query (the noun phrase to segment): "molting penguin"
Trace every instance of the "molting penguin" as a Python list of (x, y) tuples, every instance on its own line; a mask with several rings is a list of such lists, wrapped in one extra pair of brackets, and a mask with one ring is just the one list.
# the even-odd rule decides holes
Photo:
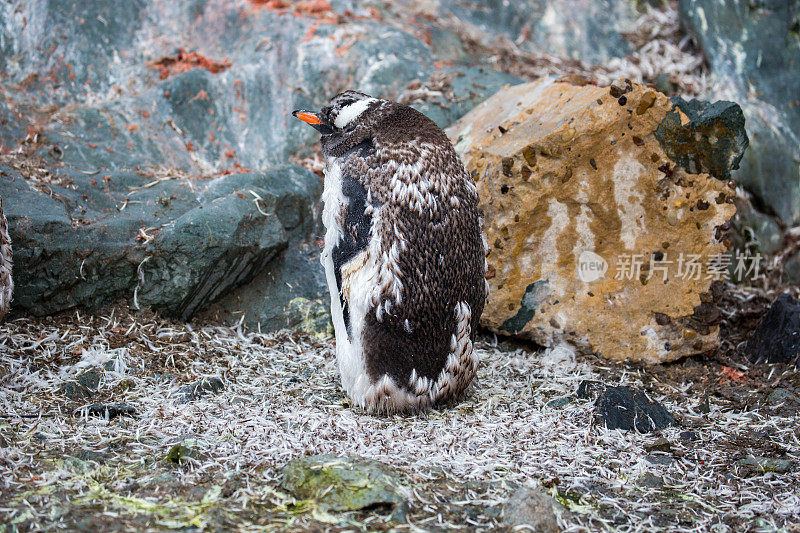
[(485, 252), (480, 226), (477, 191), (444, 132), (434, 122), (410, 107), (353, 91), (338, 94), (318, 112), (298, 110), (292, 114), (320, 131), (325, 164), (323, 222), (327, 230), (322, 258), (330, 291), (338, 363), (343, 385), (354, 402), (369, 411), (400, 412), (423, 409), (460, 396), (475, 377), (477, 364), (472, 344), (487, 295)]

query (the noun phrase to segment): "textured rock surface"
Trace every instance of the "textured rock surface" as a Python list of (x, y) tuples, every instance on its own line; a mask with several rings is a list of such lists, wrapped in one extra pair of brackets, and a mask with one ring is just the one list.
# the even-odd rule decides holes
[(745, 349), (751, 361), (758, 363), (782, 363), (796, 360), (800, 352), (800, 302), (787, 293), (780, 296), (775, 300), (769, 310), (748, 342)]
[(556, 533), (562, 530), (558, 524), (558, 516), (569, 514), (566, 508), (541, 489), (534, 489), (527, 487), (522, 487), (513, 493), (503, 506), (503, 520), (505, 525), (512, 528), (518, 527), (524, 531), (532, 531), (538, 533)]
[[(719, 179), (729, 179), (732, 171), (738, 168), (749, 142), (745, 129), (745, 118), (739, 105), (732, 102), (724, 101), (709, 103), (694, 99), (687, 101), (680, 97), (674, 97), (673, 102), (677, 108), (670, 111), (655, 133), (656, 137), (670, 158), (690, 173), (705, 172)], [(684, 115), (690, 120), (684, 123)]]
[[(655, 137), (660, 127), (689, 125), (689, 118), (680, 113), (681, 123), (666, 122), (680, 112), (663, 94), (621, 80), (609, 88), (578, 86), (545, 80), (503, 89), (447, 130), (477, 183), (485, 216), (484, 227), (490, 251), (488, 255), (490, 296), (481, 322), (493, 331), (520, 336), (550, 346), (564, 340), (612, 359), (663, 362), (716, 347), (718, 315), (710, 303), (711, 279), (707, 279), (709, 259), (727, 250), (716, 229), (730, 219), (736, 208), (728, 201), (734, 193), (722, 182), (703, 174), (689, 174), (666, 155), (680, 151), (672, 140), (681, 138), (677, 134)], [(686, 276), (690, 255), (702, 272)]]
[(297, 166), (283, 166), (261, 173), (235, 174), (197, 181), (172, 174), (157, 176), (128, 171), (86, 175), (75, 171), (63, 171), (42, 181), (25, 180), (13, 167), (0, 166), (0, 194), (7, 199), (7, 212), (11, 235), (18, 249), (14, 268), (17, 281), (16, 307), (38, 315), (47, 314), (77, 306), (95, 308), (124, 297), (135, 306), (148, 307), (187, 319), (208, 303), (254, 277), (294, 239), (310, 230), (314, 223), (309, 215), (320, 188), (319, 177)]
[(800, 24), (800, 1), (768, 0), (756, 2), (723, 2), (716, 0), (681, 0), (679, 4), (682, 22), (699, 43), (710, 63), (713, 81), (711, 97), (733, 100), (741, 104), (747, 120), (752, 146), (743, 159), (740, 171), (734, 174), (735, 179), (756, 195), (764, 211), (779, 215), (788, 226), (800, 224), (800, 84), (800, 40), (797, 35)]
[(635, 430), (641, 433), (645, 433), (666, 428), (674, 423), (674, 417), (660, 404), (651, 400), (643, 391), (632, 389), (626, 386), (607, 387), (596, 401), (596, 420), (609, 429), (621, 429), (627, 431)]
[(394, 506), (405, 500), (399, 485), (395, 479), (396, 474), (387, 466), (378, 462), (350, 456), (344, 457), (329, 455), (319, 455), (298, 458), (290, 462), (283, 470), (282, 488), (288, 491), (298, 499), (315, 501), (324, 509), (336, 511), (353, 511), (378, 506)]
[[(19, 236), (19, 310), (43, 314), (74, 307), (94, 309), (123, 297), (135, 307), (149, 307), (180, 318), (195, 316), (227, 322), (240, 320), (267, 330), (297, 326), (323, 333), (328, 315), (319, 308), (326, 290), (317, 247), (319, 178), (281, 165), (292, 157), (310, 156), (317, 134), (297, 121), (287, 119), (294, 108), (317, 107), (341, 89), (352, 88), (403, 100), (422, 109), (445, 126), (516, 77), (480, 67), (441, 61), (421, 27), (389, 15), (387, 6), (371, 9), (346, 0), (315, 3), (254, 2), (246, 0), (178, 2), (114, 0), (90, 4), (35, 0), (2, 3), (0, 16), (0, 164), (4, 163), (0, 194), (7, 195), (13, 235)], [(438, 35), (448, 43), (457, 38), (451, 33)], [(210, 177), (232, 172), (236, 175), (212, 181)]]
[(501, 35), (520, 44), (523, 49), (595, 62), (605, 62), (611, 58), (623, 56), (632, 49), (622, 34), (630, 29), (637, 17), (635, 2), (611, 0), (530, 0), (515, 2), (496, 0), (477, 2), (466, 0), (439, 0), (424, 2), (414, 2), (406, 0), (405, 4), (414, 4), (428, 12), (443, 18), (455, 17), (463, 24), (469, 25), (471, 29), (489, 35)]

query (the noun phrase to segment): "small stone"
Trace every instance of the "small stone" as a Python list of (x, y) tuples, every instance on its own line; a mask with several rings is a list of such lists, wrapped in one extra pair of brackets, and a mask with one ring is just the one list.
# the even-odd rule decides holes
[(748, 467), (752, 467), (756, 473), (765, 473), (769, 472), (780, 473), (785, 473), (792, 469), (794, 465), (794, 461), (787, 459), (778, 459), (759, 456), (754, 456), (750, 455), (736, 462), (737, 465)]
[(768, 402), (773, 405), (777, 405), (792, 401), (796, 399), (795, 394), (791, 391), (787, 389), (783, 388), (777, 388), (770, 393), (767, 399)]
[(784, 363), (796, 360), (800, 352), (800, 302), (787, 293), (778, 296), (756, 329), (745, 348), (751, 362), (756, 363)]
[(699, 439), (699, 436), (693, 431), (683, 431), (685, 432), (681, 432), (679, 436), (680, 436), (681, 440), (688, 441), (695, 441)]
[(78, 401), (82, 401), (91, 397), (93, 392), (88, 389), (76, 381), (70, 381), (65, 383), (60, 387), (59, 392), (71, 400)]
[(119, 416), (127, 416), (134, 417), (136, 414), (136, 409), (125, 404), (117, 403), (119, 404), (93, 404), (75, 411), (75, 414), (79, 416), (88, 416), (106, 418), (107, 420), (111, 420)]
[(604, 386), (601, 382), (588, 380), (584, 380), (580, 383), (575, 395), (580, 399), (590, 400), (597, 398), (604, 388)]
[(637, 485), (647, 488), (659, 489), (663, 487), (664, 483), (663, 478), (650, 473), (645, 473), (640, 476), (637, 480)]
[(396, 479), (397, 474), (387, 466), (379, 462), (352, 456), (317, 455), (297, 458), (289, 462), (283, 470), (282, 488), (301, 500), (315, 500), (321, 508), (333, 511), (351, 511), (380, 506), (394, 507), (406, 500)]
[(196, 400), (208, 394), (215, 394), (224, 389), (224, 384), (221, 379), (215, 377), (210, 378), (205, 378), (192, 384), (186, 385), (178, 389), (176, 393), (180, 398), (183, 403), (185, 403)]
[(671, 452), (671, 444), (666, 438), (660, 438), (653, 442), (654, 443), (646, 444), (644, 447), (645, 450), (649, 452), (659, 451), (662, 452)]
[[(732, 170), (737, 169), (749, 144), (743, 112), (739, 105), (732, 102), (723, 101), (711, 103), (697, 100), (686, 101), (679, 97), (673, 99), (676, 108), (669, 112), (656, 131), (655, 136), (670, 159), (682, 167), (694, 173), (706, 172), (721, 180), (729, 180)], [(678, 111), (682, 112), (690, 119), (687, 123)], [(726, 132), (725, 136), (719, 133)]]
[(652, 464), (659, 465), (667, 465), (671, 464), (674, 460), (673, 456), (662, 454), (660, 454), (651, 454), (645, 457), (646, 461)]
[(652, 107), (656, 99), (656, 94), (653, 90), (649, 90), (644, 93), (640, 99), (636, 111), (637, 115), (642, 115), (648, 110)]
[(632, 89), (632, 85), (629, 80), (621, 79), (613, 81), (609, 88), (609, 91), (612, 97), (619, 98)]
[(534, 489), (527, 487), (521, 487), (504, 503), (502, 514), (504, 523), (507, 527), (540, 533), (558, 533), (561, 529), (558, 524), (558, 518), (568, 516), (568, 510), (560, 503), (540, 489)]
[(662, 429), (674, 424), (674, 419), (662, 405), (653, 401), (642, 391), (638, 390), (634, 391), (627, 386), (607, 387), (596, 403), (596, 419), (610, 429), (637, 430), (640, 434)]
[(199, 461), (207, 458), (207, 455), (203, 453), (199, 450), (199, 443), (193, 439), (188, 439), (172, 446), (167, 455), (166, 460), (177, 465), (182, 465), (189, 461)]
[(77, 382), (81, 385), (87, 389), (92, 392), (96, 392), (98, 390), (101, 379), (101, 373), (95, 370), (90, 370), (83, 373), (77, 377)]
[(536, 154), (534, 148), (530, 145), (529, 145), (522, 149), (522, 154), (527, 163), (532, 167), (536, 165)]
[(572, 400), (570, 397), (567, 396), (559, 398), (556, 398), (547, 402), (547, 406), (553, 408), (561, 408), (566, 406), (570, 404)]

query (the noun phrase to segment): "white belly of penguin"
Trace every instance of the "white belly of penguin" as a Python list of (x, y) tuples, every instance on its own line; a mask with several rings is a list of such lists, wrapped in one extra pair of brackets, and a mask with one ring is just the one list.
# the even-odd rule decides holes
[(348, 303), (351, 331), (348, 335), (336, 280), (333, 250), (343, 236), (343, 230), (341, 215), (349, 202), (342, 192), (342, 177), (341, 166), (337, 160), (331, 158), (325, 170), (324, 190), (322, 197), (324, 204), (322, 219), (326, 230), (322, 259), (331, 298), (331, 313), (335, 332), (337, 361), (343, 386), (356, 405), (363, 407), (371, 384), (366, 371), (366, 365), (361, 337), (366, 315), (369, 310), (368, 297), (375, 282), (377, 270), (374, 261), (370, 260), (369, 248), (352, 259), (342, 267), (342, 295)]

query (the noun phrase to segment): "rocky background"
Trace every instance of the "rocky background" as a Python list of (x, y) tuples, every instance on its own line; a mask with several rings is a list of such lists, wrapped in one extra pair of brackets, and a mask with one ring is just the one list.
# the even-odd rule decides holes
[[(64, 528), (121, 530), (282, 529), (641, 530), (793, 531), (800, 519), (798, 430), (800, 327), (800, 1), (639, 0), (401, 1), (294, 0), (90, 1), (30, 0), (0, 3), (0, 196), (13, 248), (14, 301), (0, 328), (0, 529), (14, 531)], [(324, 280), (319, 263), (321, 169), (315, 133), (289, 115), (295, 108), (318, 106), (348, 87), (407, 103), (431, 116), (449, 135), (479, 187), (488, 245), (490, 295), (477, 348), (481, 363), (474, 390), (464, 402), (420, 416), (373, 417), (352, 409), (338, 382)], [(762, 277), (729, 284), (708, 278), (659, 280), (644, 269), (627, 280), (613, 277), (621, 253), (712, 255), (728, 249), (763, 256)], [(577, 276), (576, 258), (589, 251), (608, 259), (606, 278), (586, 281)], [(0, 316), (7, 311), (9, 248), (0, 230)]]
[(0, 9), (0, 189), (14, 247), (14, 313), (40, 316), (74, 308), (93, 310), (124, 299), (132, 309), (149, 308), (184, 320), (199, 316), (274, 330), (285, 326), (325, 328), (324, 282), (318, 262), (320, 162), (313, 145), (315, 133), (289, 117), (292, 108), (319, 106), (339, 90), (351, 88), (409, 103), (447, 127), (502, 86), (546, 76), (578, 75), (604, 86), (620, 76), (648, 84), (670, 96), (733, 100), (742, 106), (751, 145), (733, 176), (740, 190), (739, 241), (778, 258), (781, 274), (792, 283), (800, 278), (797, 239), (800, 210), (797, 2), (762, 2), (756, 6), (697, 0), (670, 4), (608, 0), (601, 2), (402, 2), (380, 3), (260, 0), (175, 2), (142, 1), (69, 3), (41, 0), (4, 3)]

